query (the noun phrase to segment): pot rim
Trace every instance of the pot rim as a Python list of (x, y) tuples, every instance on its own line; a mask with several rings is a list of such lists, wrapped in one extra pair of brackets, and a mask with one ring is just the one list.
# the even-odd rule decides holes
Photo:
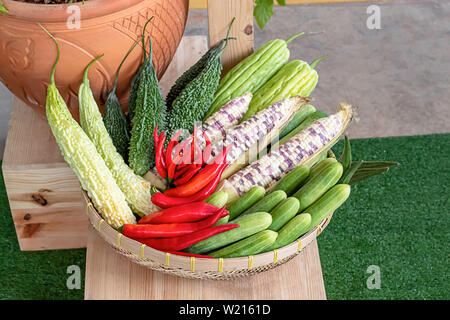
[(81, 13), (83, 20), (104, 16), (124, 10), (146, 0), (87, 0), (84, 4), (80, 3), (54, 4), (48, 4), (30, 3), (11, 0), (2, 0), (3, 4), (7, 8), (8, 12), (5, 16), (11, 18), (33, 22), (39, 22), (43, 23), (50, 22), (66, 22), (68, 17), (71, 13), (67, 13), (67, 8), (74, 5), (81, 7)]

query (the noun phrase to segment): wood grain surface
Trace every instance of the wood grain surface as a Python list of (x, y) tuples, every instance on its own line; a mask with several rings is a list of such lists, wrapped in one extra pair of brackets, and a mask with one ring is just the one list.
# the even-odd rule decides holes
[(188, 279), (170, 275), (143, 267), (131, 262), (125, 257), (118, 254), (90, 227), (86, 260), (85, 299), (90, 300), (142, 299), (155, 300), (169, 299), (176, 300), (180, 299), (193, 300), (203, 299), (220, 300), (273, 300), (322, 299), (326, 299), (316, 239), (297, 256), (288, 262), (274, 269), (252, 276), (225, 281)]
[(231, 21), (236, 18), (233, 24), (229, 35), (238, 39), (230, 40), (229, 44), (222, 57), (223, 73), (227, 71), (241, 60), (250, 55), (253, 51), (253, 41), (254, 37), (253, 30), (253, 0), (208, 0), (208, 19), (209, 41), (209, 46), (214, 46), (221, 40), (225, 38)]

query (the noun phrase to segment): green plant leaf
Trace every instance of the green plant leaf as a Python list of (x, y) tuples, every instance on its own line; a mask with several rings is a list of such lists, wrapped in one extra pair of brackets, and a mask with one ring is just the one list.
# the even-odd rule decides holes
[(8, 11), (4, 6), (2, 2), (0, 0), (0, 13), (8, 13)]
[(360, 169), (377, 168), (387, 167), (398, 166), (399, 164), (398, 162), (386, 161), (364, 161), (361, 166)]
[(274, 0), (257, 0), (255, 1), (256, 5), (254, 9), (253, 14), (260, 29), (263, 29), (272, 16), (273, 14)]
[(277, 0), (277, 3), (281, 6), (285, 6), (286, 4), (286, 0)]
[(338, 183), (341, 184), (349, 184), (349, 183), (356, 172), (361, 166), (363, 162), (362, 160), (360, 161), (356, 161), (352, 162), (349, 168), (344, 173), (340, 179)]
[(384, 168), (380, 168), (376, 169), (368, 170), (363, 171), (357, 170), (350, 180), (349, 183), (351, 185), (366, 179), (383, 173), (389, 170), (388, 166)]
[(339, 159), (343, 167), (344, 173), (349, 169), (351, 164), (352, 164), (352, 159), (350, 141), (348, 137), (349, 136), (345, 136), (344, 149)]

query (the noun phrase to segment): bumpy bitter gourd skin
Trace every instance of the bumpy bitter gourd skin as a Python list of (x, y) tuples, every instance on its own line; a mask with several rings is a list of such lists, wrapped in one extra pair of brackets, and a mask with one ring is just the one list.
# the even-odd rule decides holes
[(109, 94), (105, 104), (104, 117), (104, 124), (118, 152), (122, 157), (124, 159), (128, 159), (128, 149), (130, 137), (129, 133), (130, 127), (125, 114), (123, 111), (122, 106), (116, 95), (116, 90), (118, 83), (119, 72), (123, 64), (129, 55), (131, 53), (138, 43), (137, 41), (127, 53), (120, 64), (116, 72), (115, 82), (113, 88)]
[(171, 88), (166, 98), (166, 103), (169, 109), (170, 110), (174, 101), (179, 95), (184, 88), (194, 79), (198, 76), (207, 65), (210, 59), (215, 57), (221, 49), (223, 45), (224, 41), (223, 39), (219, 44), (211, 48), (192, 66), (179, 77)]
[(111, 172), (115, 181), (124, 194), (127, 202), (133, 211), (141, 216), (157, 211), (158, 208), (151, 202), (150, 185), (145, 179), (135, 174), (131, 168), (126, 164), (121, 156), (117, 151), (110, 136), (107, 131), (89, 85), (89, 81), (86, 77), (81, 85), (79, 90), (80, 116), (80, 122), (83, 129), (94, 144), (98, 152)]
[(137, 97), (140, 84), (142, 70), (144, 66), (145, 65), (141, 64), (133, 77), (131, 82), (129, 99), (128, 106), (127, 120), (130, 126), (135, 113)]
[(104, 124), (110, 136), (117, 151), (122, 157), (124, 159), (128, 159), (128, 148), (130, 139), (129, 132), (129, 126), (121, 105), (114, 91), (109, 94), (109, 95), (105, 104), (104, 117)]
[(244, 121), (259, 111), (282, 99), (298, 95), (301, 96), (308, 97), (314, 89), (318, 81), (318, 76), (316, 71), (306, 62), (299, 60), (293, 60), (285, 65), (256, 92), (255, 92), (247, 112), (242, 121)]
[(151, 40), (150, 43), (150, 55), (145, 61), (144, 67), (142, 71), (137, 98), (135, 114), (132, 121), (132, 126), (129, 153), (129, 164), (136, 174), (143, 175), (153, 167), (155, 162), (155, 149), (153, 135), (154, 128), (157, 124), (159, 130), (163, 130), (166, 126), (167, 108), (164, 100), (162, 96), (155, 70), (152, 63), (152, 57)]
[(185, 129), (192, 133), (195, 121), (201, 121), (210, 106), (219, 82), (222, 66), (221, 59), (220, 59), (222, 51), (215, 56), (210, 60), (209, 60), (207, 65), (198, 76), (194, 79), (181, 91), (179, 95), (174, 101), (169, 116), (170, 122), (168, 127), (170, 135), (181, 129)]

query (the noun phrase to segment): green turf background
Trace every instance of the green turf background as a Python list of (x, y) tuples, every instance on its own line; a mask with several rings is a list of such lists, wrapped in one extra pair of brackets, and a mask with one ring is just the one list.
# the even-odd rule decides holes
[[(368, 160), (394, 160), (400, 162), (400, 166), (392, 169), (381, 176), (375, 177), (353, 186), (350, 198), (336, 213), (325, 231), (318, 237), (322, 268), (328, 299), (450, 299), (449, 256), (450, 205), (449, 201), (450, 161), (450, 134), (352, 140), (353, 158)], [(82, 299), (84, 291), (83, 283), (80, 289), (69, 290), (66, 285), (68, 265), (79, 265), (84, 278), (85, 249), (32, 252), (20, 252), (10, 213), (2, 177), (0, 181), (0, 282), (0, 299)], [(381, 288), (369, 290), (366, 283), (368, 277), (367, 268), (371, 265), (379, 266), (381, 273)], [(342, 148), (342, 141), (333, 150), (339, 155)]]

